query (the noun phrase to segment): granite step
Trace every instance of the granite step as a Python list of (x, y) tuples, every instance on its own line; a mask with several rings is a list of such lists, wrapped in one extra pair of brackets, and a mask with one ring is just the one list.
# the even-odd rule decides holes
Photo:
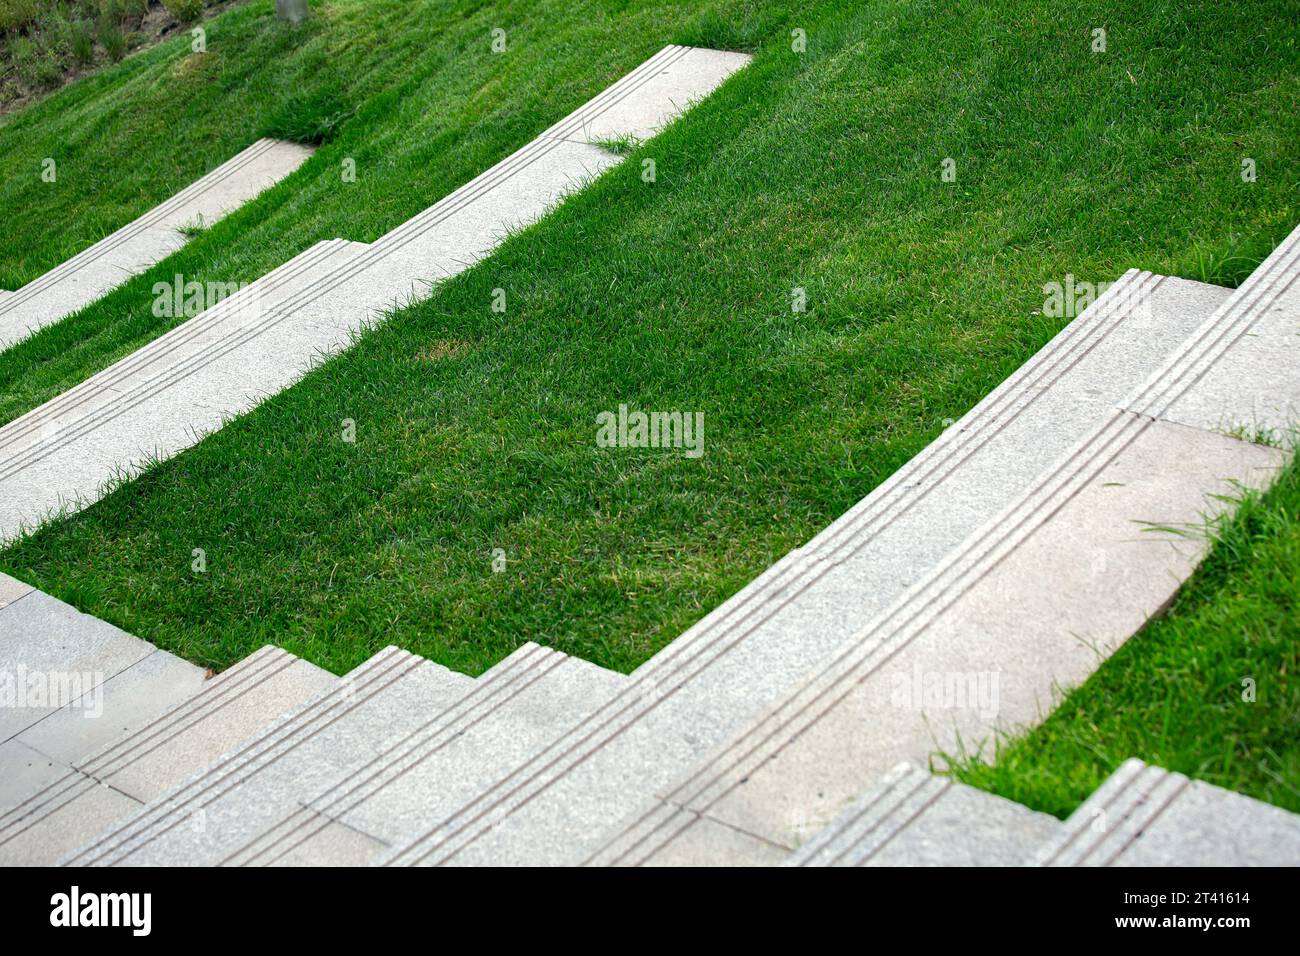
[[(580, 862), (599, 852), (652, 797), (668, 795), (681, 775), (765, 712), (798, 682), (956, 552), (981, 526), (1021, 497), (1081, 438), (1109, 418), (1116, 404), (1148, 375), (1231, 294), (1225, 289), (1131, 270), (1011, 377), (872, 493), (802, 548), (787, 555), (635, 672), (631, 684), (591, 719), (390, 857), (392, 864), (528, 859), (538, 863)], [(844, 808), (839, 804), (829, 816), (809, 819), (796, 837), (757, 838), (756, 852), (795, 847)], [(585, 819), (586, 826), (567, 828), (571, 812)], [(864, 790), (868, 780), (853, 788), (850, 799)], [(893, 759), (882, 771), (913, 753)]]
[(278, 720), (183, 783), (95, 837), (63, 859), (69, 865), (198, 865), (217, 863), (290, 816), (301, 803), (356, 773), (424, 724), (431, 713), (445, 709), (466, 693), (472, 680), (394, 647), (385, 649), (298, 710)]
[(1019, 866), (1027, 864), (1064, 826), (1056, 818), (995, 795), (927, 772), (912, 763), (900, 764), (842, 814), (790, 856), (784, 865), (812, 867), (875, 866)]
[(0, 541), (17, 537), (49, 516), (83, 507), (99, 498), (114, 479), (135, 474), (155, 459), (164, 459), (189, 446), (307, 370), (316, 357), (310, 347), (289, 348), (270, 327), (283, 319), (274, 308), (301, 288), (315, 284), (358, 254), (365, 245), (336, 239), (319, 243), (280, 267), (59, 396), (0, 428)]
[(212, 224), (296, 170), (314, 153), (310, 147), (263, 138), (159, 206), (14, 292), (0, 298), (0, 350), (81, 309), (119, 285), (175, 252), (188, 240), (179, 230), (186, 226)]
[(550, 742), (594, 710), (626, 682), (627, 677), (529, 642), (477, 679), (468, 692), (366, 765), (295, 809), (281, 823), (221, 861), (228, 865), (354, 865), (366, 863), (410, 832), (424, 826), (509, 771), (518, 762)]
[[(108, 826), (122, 820), (244, 741), (264, 731), (274, 721), (337, 684), (338, 678), (280, 649), (268, 645), (216, 677), (205, 681), (196, 667), (199, 682), (155, 679), (148, 687), (140, 682), (126, 689), (132, 711), (150, 711), (146, 719), (112, 722), (119, 735), (107, 746), (73, 755), (26, 733), (0, 747), (0, 762), (10, 744), (27, 749), (11, 754), (14, 763), (35, 761), (43, 774), (23, 774), (20, 798), (8, 799), (19, 787), (4, 786), (6, 797), (0, 809), (0, 865), (49, 865)], [(48, 752), (60, 753), (61, 760), (43, 759)], [(164, 653), (158, 650), (141, 664)]]
[(1039, 849), (1032, 862), (1040, 866), (1300, 866), (1300, 816), (1246, 796), (1149, 765), (1135, 758), (1127, 761), (1072, 814), (1058, 832)]

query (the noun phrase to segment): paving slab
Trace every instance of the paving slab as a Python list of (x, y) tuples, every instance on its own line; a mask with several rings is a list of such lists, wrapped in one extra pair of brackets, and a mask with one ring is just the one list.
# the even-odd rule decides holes
[[(537, 862), (574, 862), (600, 850), (602, 836), (749, 721), (757, 719), (782, 693), (831, 655), (992, 517), (1024, 493), (1057, 459), (1113, 413), (1114, 405), (1150, 374), (1230, 294), (1227, 290), (1132, 270), (1114, 285), (1032, 359), (912, 461), (804, 547), (789, 554), (635, 672), (630, 687), (580, 729), (391, 857), (391, 863), (485, 860), (523, 855)], [(803, 839), (830, 817), (810, 823)], [(799, 839), (774, 842), (797, 847)]]
[(155, 647), (40, 591), (32, 591), (0, 610), (0, 691), (6, 695), (0, 710), (0, 742), (10, 739), (68, 705), (92, 711), (102, 702), (105, 683), (155, 652)]
[(132, 816), (67, 856), (65, 862), (81, 865), (216, 865), (285, 818), (305, 799), (349, 777), (423, 723), (430, 711), (444, 707), (465, 691), (464, 677), (395, 648), (386, 649), (342, 680), (338, 686), (272, 726)]
[(366, 247), (362, 244), (333, 240), (318, 244), (242, 291), (193, 318), (77, 386), (0, 429), (0, 540), (16, 537), (52, 514), (78, 509), (98, 499), (115, 479), (136, 474), (155, 460), (165, 460), (223, 426), (233, 414), (245, 411), (302, 375), (316, 356), (316, 347), (333, 342), (331, 336), (274, 311), (277, 304), (298, 289), (312, 286)]
[(0, 863), (47, 864), (172, 788), (320, 694), (337, 685), (337, 678), (275, 647), (265, 647), (203, 685), (199, 693), (92, 754), (72, 761), (69, 767), (49, 760), (49, 769), (31, 779), (9, 809), (0, 813)]
[(590, 145), (559, 140), (546, 140), (528, 148), (526, 160), (512, 155), (456, 191), (418, 217), (418, 229), (399, 229), (375, 242), (371, 258), (390, 260), (389, 268), (400, 268), (405, 280), (390, 281), (389, 293), (410, 292), (418, 297), (428, 294), (431, 286), (459, 273), (491, 253), (505, 238), (537, 220), (600, 173), (622, 162), (619, 156)]
[(0, 350), (92, 303), (117, 286), (172, 254), (188, 240), (178, 229), (194, 224), (210, 225), (294, 171), (314, 153), (308, 146), (262, 139), (156, 208), (21, 288), (0, 298)]
[(36, 589), (26, 583), (0, 572), (0, 611)]
[(638, 142), (651, 138), (695, 102), (711, 93), (734, 73), (746, 66), (752, 59), (749, 55), (735, 52), (670, 45), (666, 47), (633, 76), (627, 85), (635, 87), (634, 91), (620, 97), (610, 96), (586, 105), (552, 130), (552, 135), (589, 143), (628, 139)]
[(156, 651), (104, 681), (98, 691), (99, 697), (93, 707), (65, 706), (24, 730), (16, 739), (66, 764), (70, 764), (149, 723), (159, 715), (187, 701), (203, 688), (205, 670), (164, 651)]
[[(0, 831), (0, 866), (49, 866), (56, 860), (60, 852), (85, 840), (140, 807), (138, 802), (107, 785), (83, 778), (84, 784), (77, 792), (75, 801), (62, 812), (50, 813), (32, 821), (24, 828), (6, 828)], [(24, 806), (20, 803), (13, 809), (21, 812)]]
[(660, 867), (749, 867), (780, 865), (789, 857), (789, 850), (709, 818), (691, 814), (691, 820), (675, 838), (659, 846), (653, 855), (637, 865)]
[(0, 744), (0, 814), (21, 802), (28, 794), (43, 787), (64, 773), (67, 769), (61, 762), (37, 751), (14, 738)]
[(1034, 863), (1047, 866), (1300, 866), (1300, 816), (1251, 798), (1132, 759), (1124, 763), (1066, 822), (1059, 832), (1040, 848)]
[(357, 867), (366, 865), (386, 849), (385, 845), (372, 837), (330, 820), (325, 820), (310, 841), (294, 847), (267, 865), (281, 867), (324, 866)]

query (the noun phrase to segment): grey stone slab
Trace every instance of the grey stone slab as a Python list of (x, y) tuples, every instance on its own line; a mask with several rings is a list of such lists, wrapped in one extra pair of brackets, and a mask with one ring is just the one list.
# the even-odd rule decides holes
[(312, 836), (308, 841), (291, 848), (283, 855), (276, 858), (270, 865), (282, 867), (327, 866), (355, 867), (364, 866), (376, 858), (386, 849), (385, 845), (372, 837), (330, 820), (326, 819), (311, 822)]
[(185, 244), (186, 237), (172, 229), (147, 227), (137, 229), (129, 235), (112, 237), (112, 244), (99, 255), (80, 264), (77, 268), (57, 277), (44, 281), (39, 288), (21, 290), (0, 307), (0, 351), (40, 329), (84, 308), (124, 282), (165, 258)]
[(342, 681), (339, 686), (259, 735), (66, 859), (75, 864), (134, 864), (189, 865), (219, 863), (291, 814), (302, 801), (348, 777), (424, 723), (432, 702), (444, 700), (449, 686), (444, 669), (391, 647)]
[(1115, 866), (1300, 866), (1300, 816), (1251, 798), (1198, 781), (1189, 781), (1185, 789), (1128, 844), (1109, 863)]
[(1300, 816), (1245, 796), (1130, 758), (1067, 820), (1060, 833), (1044, 843), (1035, 861), (1040, 866), (1300, 866)]
[[(588, 857), (647, 795), (659, 791), (775, 701), (812, 668), (824, 661), (998, 512), (1013, 502), (1080, 439), (1110, 417), (1114, 404), (1141, 382), (1229, 294), (1222, 289), (1130, 271), (1019, 371), (911, 462), (803, 548), (787, 556), (638, 670), (623, 696), (554, 748), (411, 843), (395, 862), (527, 856), (537, 862), (565, 862)], [(795, 835), (768, 839), (793, 846), (829, 820), (809, 820)], [(587, 820), (583, 827), (569, 824), (570, 816)], [(468, 824), (490, 818), (491, 827)]]
[(133, 404), (125, 403), (100, 414), (90, 427), (82, 428), (54, 447), (38, 449), (23, 462), (20, 470), (13, 470), (0, 481), (4, 496), (0, 501), (0, 541), (15, 538), (60, 514), (74, 512), (103, 497), (119, 481), (139, 474), (152, 460), (164, 460), (198, 442), (206, 434), (219, 429), (228, 418), (218, 410), (183, 400), (175, 402), (166, 400)]
[(26, 583), (0, 572), (0, 612), (26, 595), (32, 593), (35, 589)]
[[(0, 484), (23, 469), (30, 458), (42, 454), (44, 448), (78, 434), (85, 423), (106, 410), (117, 398), (117, 393), (110, 388), (104, 388), (92, 379), (62, 393), (59, 397), (0, 427)], [(9, 510), (0, 499), (0, 513)], [(9, 494), (4, 496), (13, 504), (15, 495)]]
[[(210, 225), (254, 198), (295, 171), (313, 155), (314, 149), (300, 144), (282, 141), (262, 140), (244, 152), (252, 156), (245, 162), (227, 164), (232, 167), (224, 175), (204, 177), (211, 185), (186, 197), (183, 202), (169, 209), (159, 224), (173, 229), (196, 223)], [(255, 146), (267, 144), (265, 149), (255, 153)]]
[(300, 377), (320, 347), (337, 340), (337, 336), (274, 313), (275, 305), (301, 288), (307, 288), (354, 255), (358, 244), (334, 240), (312, 248), (264, 279), (163, 336), (68, 392), (0, 429), (0, 448), (7, 456), (0, 468), (0, 539), (15, 537), (61, 509), (74, 510), (98, 499), (116, 476), (136, 474), (151, 461), (170, 457), (223, 426), (228, 419)]
[(0, 709), (0, 741), (7, 740), (71, 703), (92, 711), (103, 701), (103, 683), (155, 652), (155, 647), (41, 592), (29, 593), (0, 611), (0, 679), (5, 679), (14, 698)]
[(783, 864), (791, 855), (790, 847), (780, 846), (711, 818), (658, 798), (648, 798), (629, 818), (628, 823), (617, 830), (620, 836), (580, 862), (584, 867), (680, 866), (770, 866)]
[(241, 744), (258, 736), (287, 714), (338, 686), (339, 678), (278, 648), (268, 648), (240, 672), (224, 674), (212, 681), (191, 707), (179, 709), (162, 722), (90, 761), (79, 763), (78, 768), (145, 802), (154, 799)]
[(1015, 866), (1027, 864), (1041, 845), (1063, 827), (1059, 820), (992, 794), (934, 776), (912, 764), (897, 767), (796, 852), (787, 863), (794, 866)]
[(729, 77), (750, 63), (753, 58), (747, 54), (700, 48), (668, 46), (620, 86), (587, 104), (561, 124), (557, 134), (584, 142), (630, 138), (641, 142), (652, 137), (693, 104), (711, 93)]
[(57, 812), (40, 817), (24, 828), (0, 829), (0, 866), (48, 866), (54, 863), (60, 850), (91, 838), (100, 830), (139, 808), (138, 802), (108, 786), (78, 776), (79, 786), (74, 804)]
[[(67, 771), (67, 766), (13, 738), (0, 744), (0, 814), (18, 804), (30, 793), (43, 787)], [(0, 841), (4, 832), (0, 831)]]
[(422, 281), (431, 285), (456, 274), (488, 255), (508, 235), (536, 221), (570, 194), (622, 159), (588, 144), (553, 140), (531, 145), (525, 158), (512, 155), (417, 217), (418, 228), (402, 227), (374, 243), (374, 255), (402, 264), (409, 283)]
[(695, 817), (686, 828), (665, 843), (657, 846), (654, 853), (640, 865), (659, 867), (750, 867), (779, 865), (789, 856), (789, 850), (707, 817)]
[(205, 671), (162, 650), (156, 650), (141, 660), (104, 681), (98, 690), (94, 706), (64, 707), (24, 730), (17, 739), (42, 752), (69, 764), (142, 727), (163, 713), (191, 698), (203, 688)]
[(614, 694), (627, 677), (530, 643), (524, 645), (473, 683), (453, 704), (431, 714), (428, 720), (397, 747), (315, 797), (280, 826), (243, 849), (233, 862), (261, 865), (274, 862), (291, 852), (299, 859), (310, 858), (318, 845), (326, 860), (330, 859), (330, 835), (322, 831), (326, 821), (336, 821), (373, 837), (381, 845), (390, 845), (411, 830), (423, 826), (500, 776), (533, 751), (563, 733)]

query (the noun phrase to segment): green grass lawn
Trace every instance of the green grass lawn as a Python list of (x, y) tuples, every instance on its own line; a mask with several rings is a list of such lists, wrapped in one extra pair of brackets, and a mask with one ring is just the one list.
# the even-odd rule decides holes
[[(545, 220), (253, 413), (84, 512), (0, 553), (0, 568), (189, 659), (222, 668), (268, 641), (341, 672), (390, 642), (474, 674), (530, 639), (623, 671), (634, 667), (872, 489), (1036, 351), (1063, 323), (1040, 315), (1045, 281), (1111, 281), (1130, 267), (1232, 281), (1285, 236), (1300, 216), (1297, 38), (1278, 29), (1288, 5), (1262, 2), (1250, 16), (1217, 4), (886, 1), (806, 7), (720, 3), (716, 15), (680, 6), (519, 4), (536, 25), (516, 38), (521, 63), (467, 50), (511, 5), (465, 5), (472, 29), (449, 13), (420, 74), (366, 101), (321, 154), (267, 199), (201, 237), (181, 256), (203, 278), (232, 254), (229, 278), (251, 277), (330, 234), (368, 240), (470, 177), (669, 41), (759, 48), (754, 64), (675, 126)], [(147, 278), (0, 367), (9, 416), (160, 330), (142, 307)], [(596, 415), (620, 406), (705, 413), (704, 456), (596, 447)], [(375, 175), (369, 203), (340, 190), (333, 174), (340, 155), (363, 150)], [(1108, 27), (1107, 53), (1090, 53), (1091, 28)], [(807, 30), (807, 53), (790, 51), (790, 29)], [(1242, 157), (1256, 159), (1259, 181), (1241, 182)], [(641, 182), (642, 159), (656, 159), (657, 183)], [(507, 290), (506, 314), (491, 311), (493, 288)], [(191, 571), (193, 548), (207, 552), (207, 573)], [(807, 312), (791, 311), (794, 288), (807, 290)], [(355, 444), (340, 439), (344, 418), (356, 420)], [(956, 183), (939, 177), (947, 157), (956, 160)], [(492, 573), (495, 548), (506, 551), (506, 571)], [(60, 117), (61, 94), (41, 106)]]
[[(962, 780), (1059, 817), (1067, 816), (1125, 759), (1133, 757), (1300, 812), (1300, 602), (1300, 463), (1294, 462), (1264, 498), (1253, 497), (1221, 531), (1211, 553), (1186, 586), (1167, 615), (1150, 623), (1064, 700), (1045, 722), (1023, 737), (1001, 741), (991, 765), (978, 760), (959, 761), (955, 773)], [(1253, 681), (1254, 700), (1247, 700), (1248, 681)]]

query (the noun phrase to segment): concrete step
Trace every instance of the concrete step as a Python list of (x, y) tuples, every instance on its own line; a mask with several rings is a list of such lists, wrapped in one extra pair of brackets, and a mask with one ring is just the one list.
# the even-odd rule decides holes
[(73, 865), (199, 865), (216, 863), (287, 818), (301, 803), (352, 775), (424, 724), (430, 713), (446, 708), (465, 693), (472, 680), (391, 646), (346, 676), (337, 685), (229, 752), (184, 783), (98, 835), (63, 860)]
[(1125, 762), (1065, 823), (1040, 849), (1032, 861), (1041, 866), (1300, 866), (1300, 816), (1245, 796), (1131, 759)]
[[(48, 865), (110, 825), (122, 820), (244, 741), (264, 731), (274, 721), (337, 684), (338, 678), (279, 649), (268, 645), (215, 678), (198, 683), (174, 681), (170, 686), (156, 679), (146, 687), (139, 682), (128, 688), (132, 709), (153, 712), (125, 727), (119, 719), (111, 727), (123, 730), (109, 746), (57, 760), (44, 756), (51, 748), (25, 734), (0, 747), (0, 764), (10, 744), (34, 747), (12, 753), (12, 762), (25, 771), (12, 789), (5, 783), (5, 794), (22, 792), (18, 799), (5, 799), (0, 815), (0, 865)], [(163, 654), (160, 650), (135, 668)]]
[(0, 429), (0, 540), (16, 537), (51, 514), (82, 507), (98, 499), (115, 476), (134, 474), (155, 458), (164, 459), (200, 440), (203, 434), (221, 427), (229, 417), (247, 410), (283, 383), (303, 375), (315, 357), (309, 348), (288, 348), (270, 328), (282, 319), (275, 307), (300, 289), (313, 285), (357, 255), (364, 245), (336, 239), (318, 243), (276, 270), (52, 400)]
[(377, 852), (398, 843), (403, 836), (438, 819), (593, 712), (626, 682), (626, 677), (529, 642), (475, 681), (469, 691), (359, 770), (342, 779), (291, 813), (277, 826), (224, 859), (224, 863), (242, 865), (354, 865), (371, 861)]
[(839, 817), (791, 855), (785, 866), (1021, 866), (1032, 860), (1043, 844), (1064, 829), (1060, 820), (998, 796), (932, 774), (906, 762), (895, 768)]
[[(1216, 287), (1133, 271), (1126, 274), (1031, 360), (915, 458), (803, 548), (789, 554), (635, 672), (630, 686), (572, 734), (421, 836), (397, 862), (489, 861), (527, 858), (534, 862), (577, 862), (594, 855), (643, 808), (646, 797), (669, 795), (680, 775), (760, 715), (813, 668), (826, 661), (927, 574), (932, 574), (990, 519), (1024, 496), (1080, 438), (1108, 419), (1118, 401), (1149, 375), (1230, 293)], [(772, 845), (793, 848), (826, 823), (871, 781), (864, 780), (828, 816), (811, 816), (794, 835), (756, 839), (755, 852), (763, 856)], [(557, 833), (572, 811), (587, 820), (586, 826)], [(908, 751), (890, 761), (881, 772), (903, 759), (925, 759)]]
[[(264, 287), (217, 313), (192, 320), (75, 389), (0, 429), (0, 542), (21, 535), (57, 511), (76, 510), (101, 497), (109, 480), (136, 474), (146, 463), (170, 457), (266, 398), (295, 383), (319, 358), (338, 352), (389, 309), (428, 294), (433, 285), (487, 255), (511, 231), (538, 218), (592, 176), (621, 161), (621, 157), (574, 138), (587, 129), (631, 135), (653, 131), (689, 105), (684, 97), (702, 95), (749, 60), (748, 56), (670, 46), (530, 144), (368, 247), (352, 243), (332, 247), (328, 265), (269, 294)], [(177, 342), (194, 342), (194, 349), (176, 349)], [(319, 245), (299, 259), (321, 253)], [(302, 267), (297, 258), (284, 269)]]
[(38, 278), (0, 300), (0, 350), (82, 308), (174, 252), (188, 241), (179, 229), (193, 224), (210, 225), (296, 170), (313, 152), (312, 148), (263, 138), (167, 201)]

